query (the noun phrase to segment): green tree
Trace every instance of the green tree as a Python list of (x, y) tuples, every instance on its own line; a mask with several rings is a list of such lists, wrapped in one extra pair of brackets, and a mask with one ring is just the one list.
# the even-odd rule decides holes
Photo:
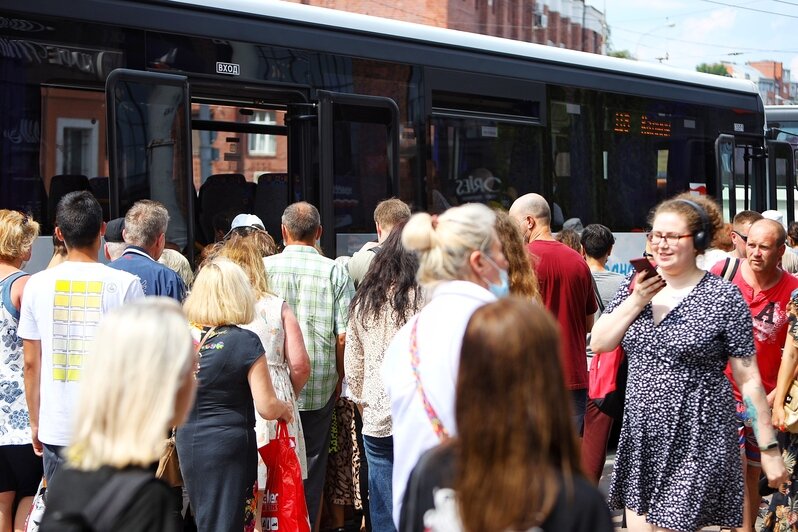
[(719, 63), (710, 64), (706, 63), (700, 63), (696, 68), (697, 71), (712, 74), (728, 77), (731, 77), (726, 68), (723, 64)]
[(627, 50), (613, 50), (608, 53), (608, 56), (626, 59), (634, 59), (634, 58), (631, 53)]

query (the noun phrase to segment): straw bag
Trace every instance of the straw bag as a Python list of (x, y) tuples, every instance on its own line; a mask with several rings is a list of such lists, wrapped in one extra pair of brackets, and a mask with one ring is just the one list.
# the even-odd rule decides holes
[(784, 424), (789, 432), (794, 433), (798, 433), (798, 380), (793, 380), (785, 397), (784, 407), (785, 419)]

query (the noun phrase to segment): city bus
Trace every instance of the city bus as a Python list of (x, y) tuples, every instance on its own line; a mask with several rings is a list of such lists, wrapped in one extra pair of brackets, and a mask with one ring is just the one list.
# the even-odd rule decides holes
[(271, 234), (280, 242), (280, 215), (288, 204), (303, 199), (319, 207), (324, 231), (319, 245), (327, 256), (349, 255), (374, 236), (373, 208), (382, 198), (399, 197), (417, 211), (440, 212), (451, 206), (474, 201), (505, 209), (520, 195), (537, 191), (550, 201), (555, 231), (568, 219), (608, 225), (617, 236), (613, 268), (625, 273), (628, 259), (642, 253), (650, 209), (661, 200), (685, 190), (718, 198), (729, 221), (738, 210), (777, 208), (776, 186), (769, 186), (768, 164), (794, 180), (790, 143), (765, 137), (764, 104), (751, 82), (530, 43), (413, 24), (286, 2), (231, 0), (4, 0), (0, 12), (0, 207), (29, 211), (45, 228), (35, 250), (32, 270), (46, 262), (56, 203), (70, 190), (90, 190), (103, 206), (105, 218), (120, 216), (139, 198), (163, 201), (172, 215), (166, 240), (190, 256), (217, 237), (235, 212), (258, 214)]

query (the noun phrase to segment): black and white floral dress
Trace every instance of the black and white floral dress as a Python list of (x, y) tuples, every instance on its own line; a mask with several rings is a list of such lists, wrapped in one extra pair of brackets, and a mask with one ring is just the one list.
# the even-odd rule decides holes
[[(647, 514), (648, 523), (674, 530), (691, 532), (710, 525), (736, 527), (742, 524), (743, 484), (734, 400), (730, 383), (723, 373), (729, 357), (750, 357), (755, 353), (750, 312), (738, 288), (711, 274), (706, 274), (686, 297), (655, 326), (650, 302), (628, 329), (621, 343), (630, 362), (622, 430), (609, 495), (609, 505), (614, 508), (628, 507), (640, 514)], [(629, 295), (627, 278), (604, 312), (609, 314)]]

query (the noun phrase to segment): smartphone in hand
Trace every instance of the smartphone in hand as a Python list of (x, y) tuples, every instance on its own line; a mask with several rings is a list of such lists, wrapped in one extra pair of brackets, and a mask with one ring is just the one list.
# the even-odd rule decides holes
[(642, 257), (640, 258), (631, 259), (630, 262), (634, 268), (638, 273), (643, 272), (647, 272), (643, 280), (659, 275), (655, 267), (647, 258)]

